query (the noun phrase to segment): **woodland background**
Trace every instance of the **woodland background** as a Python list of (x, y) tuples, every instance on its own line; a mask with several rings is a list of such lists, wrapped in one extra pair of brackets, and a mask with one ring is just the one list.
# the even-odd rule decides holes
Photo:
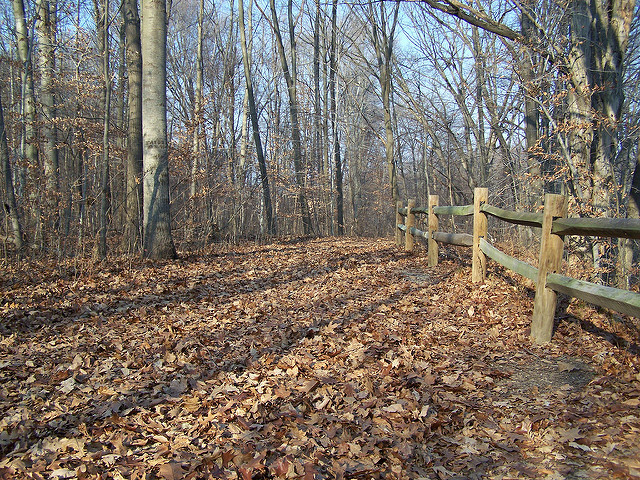
[[(415, 198), (422, 207), (430, 194), (440, 195), (440, 204), (470, 204), (474, 187), (489, 187), (489, 204), (517, 210), (540, 209), (546, 191), (570, 197), (570, 216), (638, 217), (640, 199), (638, 7), (630, 0), (364, 2), (152, 0), (15, 0), (0, 3), (0, 130), (2, 267), (0, 271), (0, 478), (96, 479), (453, 478), (639, 478), (640, 332), (637, 319), (594, 308), (578, 300), (559, 297), (553, 342), (541, 346), (530, 341), (533, 286), (491, 261), (485, 284), (472, 284), (465, 251), (443, 246), (438, 267), (429, 267), (426, 255), (403, 253), (388, 239), (393, 227), (395, 202)], [(565, 274), (637, 288), (637, 244), (589, 238), (567, 240)], [(536, 239), (533, 231), (489, 227), (505, 250), (535, 265), (537, 249), (520, 246)], [(151, 236), (165, 242), (156, 252), (146, 249)], [(143, 141), (152, 120), (156, 135)], [(579, 252), (591, 269), (573, 261)], [(465, 225), (441, 225), (449, 233)]]
[[(638, 9), (634, 2), (569, 1), (517, 2), (502, 0), (464, 4), (452, 1), (353, 3), (298, 1), (257, 3), (174, 0), (166, 4), (166, 118), (171, 233), (178, 249), (200, 248), (215, 241), (260, 238), (269, 235), (387, 235), (392, 227), (394, 201), (412, 196), (421, 206), (429, 193), (441, 195), (441, 204), (469, 204), (474, 186), (489, 186), (491, 204), (522, 210), (540, 208), (544, 192), (565, 193), (571, 197), (571, 215), (636, 217), (640, 188), (638, 165)], [(7, 149), (3, 148), (2, 223), (5, 256), (26, 244), (31, 252), (63, 257), (89, 253), (103, 259), (109, 252), (137, 252), (141, 250), (143, 177), (139, 108), (142, 95), (139, 6), (132, 0), (13, 0), (0, 6), (0, 86)], [(589, 255), (597, 268), (612, 271), (620, 250), (619, 279), (628, 286), (633, 244), (588, 240), (574, 247)]]

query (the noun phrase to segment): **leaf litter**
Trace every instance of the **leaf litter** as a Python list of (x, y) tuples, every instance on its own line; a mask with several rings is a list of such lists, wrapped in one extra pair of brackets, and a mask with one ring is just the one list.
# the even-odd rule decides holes
[(0, 478), (49, 479), (312, 479), (640, 478), (640, 378), (637, 323), (574, 302), (566, 302), (553, 342), (545, 346), (532, 345), (528, 336), (532, 306), (531, 291), (499, 267), (490, 264), (489, 280), (481, 286), (470, 284), (470, 268), (451, 254), (436, 268), (428, 268), (426, 255), (406, 255), (386, 240), (330, 239), (221, 248), (213, 253), (165, 263), (110, 264), (77, 278), (54, 266), (7, 267), (0, 278), (2, 293), (0, 332)]

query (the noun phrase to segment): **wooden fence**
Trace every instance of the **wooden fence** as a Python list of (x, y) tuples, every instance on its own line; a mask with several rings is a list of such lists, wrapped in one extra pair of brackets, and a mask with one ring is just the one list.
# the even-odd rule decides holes
[[(640, 294), (615, 288), (599, 285), (565, 276), (560, 273), (564, 244), (564, 235), (575, 235), (640, 239), (640, 220), (634, 219), (587, 218), (567, 218), (567, 198), (560, 195), (546, 194), (543, 213), (533, 213), (505, 210), (488, 204), (488, 190), (484, 188), (475, 188), (473, 205), (457, 206), (439, 206), (438, 196), (430, 194), (427, 207), (416, 207), (415, 200), (408, 200), (406, 208), (399, 201), (396, 210), (396, 243), (402, 247), (402, 231), (405, 235), (404, 247), (406, 251), (413, 251), (415, 238), (421, 237), (427, 240), (429, 266), (438, 265), (438, 243), (472, 247), (472, 281), (476, 283), (484, 281), (486, 274), (486, 256), (507, 268), (535, 282), (536, 288), (531, 329), (532, 339), (539, 344), (551, 341), (557, 300), (556, 291), (629, 315), (640, 317)], [(487, 241), (487, 215), (509, 223), (541, 228), (541, 240), (539, 248), (539, 267), (536, 268), (501, 251)], [(461, 233), (450, 233), (438, 231), (439, 217), (444, 215), (473, 216), (473, 234)], [(416, 214), (428, 214), (428, 230), (424, 232), (415, 227)]]

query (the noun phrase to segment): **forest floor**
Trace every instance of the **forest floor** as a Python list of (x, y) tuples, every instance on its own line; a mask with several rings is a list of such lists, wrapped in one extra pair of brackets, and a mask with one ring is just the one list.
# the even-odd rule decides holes
[(565, 298), (552, 343), (538, 347), (528, 340), (533, 301), (531, 288), (490, 261), (488, 281), (481, 286), (471, 285), (469, 260), (456, 250), (444, 250), (439, 267), (428, 268), (426, 254), (407, 255), (387, 240), (331, 239), (219, 248), (205, 255), (186, 256), (175, 262), (112, 261), (80, 272), (73, 263), (5, 265), (0, 277), (0, 478), (89, 479), (376, 479), (532, 478), (561, 479), (640, 478), (640, 326), (637, 320), (602, 312)]

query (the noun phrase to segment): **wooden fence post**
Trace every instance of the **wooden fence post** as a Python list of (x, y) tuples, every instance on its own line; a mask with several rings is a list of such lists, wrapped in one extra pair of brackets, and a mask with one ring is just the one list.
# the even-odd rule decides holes
[(481, 204), (488, 201), (488, 188), (474, 188), (474, 195), (473, 235), (472, 260), (472, 282), (475, 283), (483, 282), (486, 276), (486, 258), (479, 245), (480, 239), (486, 237), (487, 231), (487, 218), (485, 213), (480, 211)]
[(415, 207), (416, 203), (416, 199), (409, 199), (407, 204), (407, 208), (406, 225), (407, 229), (405, 233), (405, 251), (409, 252), (413, 252), (414, 246), (414, 236), (411, 232), (411, 229), (415, 227), (415, 214), (410, 211)]
[(546, 194), (544, 208), (537, 280), (533, 314), (531, 326), (531, 339), (539, 344), (549, 342), (552, 338), (557, 298), (556, 292), (546, 287), (547, 273), (557, 273), (561, 265), (565, 237), (551, 233), (553, 218), (566, 217), (568, 208), (567, 197), (553, 194)]
[(439, 195), (429, 195), (428, 198), (428, 266), (432, 267), (438, 265), (438, 243), (432, 238), (433, 232), (438, 231), (438, 219), (433, 210), (434, 207), (439, 205)]
[(402, 231), (398, 227), (398, 225), (403, 224), (403, 220), (402, 216), (400, 212), (402, 205), (401, 201), (397, 201), (395, 207), (395, 214), (396, 212), (395, 221), (395, 239), (397, 247), (402, 247)]

